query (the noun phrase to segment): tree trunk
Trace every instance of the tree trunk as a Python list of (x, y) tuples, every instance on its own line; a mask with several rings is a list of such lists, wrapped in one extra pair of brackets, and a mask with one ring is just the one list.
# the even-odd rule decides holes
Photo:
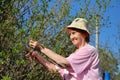
[(99, 21), (98, 23), (99, 17), (100, 16), (96, 16), (96, 40), (95, 45), (96, 43), (96, 48), (98, 51), (99, 47), (99, 23), (98, 25)]

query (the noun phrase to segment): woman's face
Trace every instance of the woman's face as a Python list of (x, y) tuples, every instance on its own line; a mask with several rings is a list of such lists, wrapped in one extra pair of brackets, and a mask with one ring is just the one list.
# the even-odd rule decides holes
[(70, 36), (70, 38), (73, 44), (74, 45), (78, 48), (81, 46), (84, 40), (84, 39), (83, 35), (79, 32), (74, 30), (70, 30), (70, 34), (69, 32)]

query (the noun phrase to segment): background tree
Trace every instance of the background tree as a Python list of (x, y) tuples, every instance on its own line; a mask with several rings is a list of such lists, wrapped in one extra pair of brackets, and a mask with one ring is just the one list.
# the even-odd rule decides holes
[[(33, 79), (32, 80), (36, 79), (43, 80), (53, 80), (53, 79), (57, 80), (61, 79), (56, 75), (51, 73), (46, 72), (48, 71), (42, 67), (42, 66), (35, 63), (28, 63), (24, 58), (24, 46), (28, 46), (28, 41), (31, 39), (37, 40), (43, 42), (41, 41), (46, 41), (45, 43), (47, 47), (51, 47), (54, 45), (55, 45), (53, 50), (56, 50), (58, 46), (61, 46), (61, 49), (64, 42), (63, 40), (62, 43), (63, 41), (62, 45), (59, 41), (54, 42), (56, 38), (60, 40), (61, 39), (63, 35), (59, 35), (58, 33), (61, 33), (62, 29), (60, 28), (66, 24), (63, 24), (68, 16), (69, 10), (69, 1), (54, 1), (54, 5), (53, 3), (49, 3), (52, 1), (46, 0), (39, 1), (35, 0), (34, 1), (20, 0), (16, 1), (12, 0), (10, 1), (2, 0), (1, 3), (1, 10), (0, 8), (1, 18), (0, 29), (1, 34), (0, 39), (1, 37), (0, 56), (0, 66), (1, 68), (0, 73), (0, 77), (1, 79), (24, 80), (22, 79), (29, 80)], [(51, 4), (54, 6), (49, 7)], [(51, 43), (51, 45), (47, 45)], [(60, 52), (60, 48), (58, 51)], [(56, 12), (60, 11), (59, 12), (59, 13)], [(60, 36), (59, 37), (59, 38), (56, 37)], [(59, 29), (60, 31), (57, 30)]]

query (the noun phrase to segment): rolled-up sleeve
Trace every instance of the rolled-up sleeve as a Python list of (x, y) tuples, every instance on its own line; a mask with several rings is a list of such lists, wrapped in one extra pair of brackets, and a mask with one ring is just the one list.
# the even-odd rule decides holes
[(80, 74), (81, 73), (86, 69), (90, 68), (92, 60), (92, 56), (91, 58), (92, 52), (94, 50), (91, 50), (87, 49), (89, 50), (84, 49), (80, 49), (82, 50), (79, 50), (76, 52), (70, 55), (67, 59), (69, 62), (71, 66), (75, 72), (76, 74)]

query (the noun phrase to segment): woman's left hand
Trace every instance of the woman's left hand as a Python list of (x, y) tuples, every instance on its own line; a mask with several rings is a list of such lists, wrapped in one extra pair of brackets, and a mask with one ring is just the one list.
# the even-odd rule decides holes
[(39, 43), (36, 41), (30, 40), (29, 43), (30, 47), (32, 47), (34, 49), (39, 46)]
[(32, 47), (34, 49), (39, 49), (37, 48), (41, 49), (45, 48), (43, 44), (40, 44), (40, 43), (36, 41), (30, 40), (29, 44), (31, 48)]

